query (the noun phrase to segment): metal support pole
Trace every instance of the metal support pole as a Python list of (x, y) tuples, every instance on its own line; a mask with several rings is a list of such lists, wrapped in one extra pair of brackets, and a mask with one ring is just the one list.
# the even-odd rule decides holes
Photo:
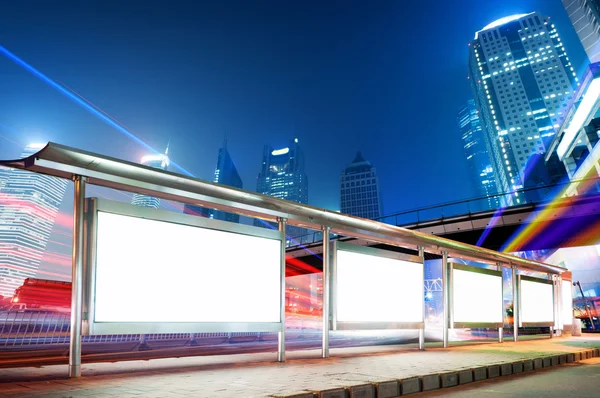
[(588, 303), (583, 291), (581, 285), (579, 281), (576, 282), (572, 285), (577, 285), (581, 294), (582, 298), (584, 302), (584, 306), (586, 310), (586, 312), (590, 321), (592, 330), (595, 330), (595, 327), (591, 313), (591, 309), (588, 305)]
[(85, 188), (86, 177), (80, 176), (74, 176), (74, 214), (72, 256), (72, 283), (71, 306), (70, 329), (69, 362), (69, 378), (76, 378), (81, 376), (81, 342), (82, 320), (83, 288), (83, 256), (84, 234)]
[(442, 254), (442, 273), (443, 307), (443, 322), (442, 326), (443, 342), (443, 347), (446, 348), (448, 347), (449, 310), (449, 289), (448, 266), (448, 254), (445, 250)]
[(501, 307), (502, 313), (502, 325), (498, 330), (498, 341), (499, 343), (503, 343), (503, 335), (504, 315), (505, 312), (504, 307), (504, 293), (503, 272), (503, 267), (501, 263), (497, 263), (498, 269), (498, 271), (501, 272), (502, 282), (502, 287), (501, 291), (502, 297), (502, 309)]
[(285, 305), (286, 297), (285, 299), (286, 287), (285, 271), (286, 265), (286, 225), (287, 219), (283, 218), (279, 218), (278, 221), (279, 232), (281, 233), (281, 243), (280, 274), (280, 283), (281, 287), (280, 294), (280, 310), (281, 328), (278, 334), (278, 341), (277, 362), (285, 362), (285, 329), (286, 325), (285, 320)]
[(557, 317), (556, 316), (557, 322), (556, 321), (557, 328), (556, 332), (558, 337), (562, 336), (565, 325), (565, 321), (563, 318), (564, 309), (563, 306), (563, 292), (562, 290), (563, 282), (561, 274), (556, 276), (557, 280), (556, 286), (557, 298), (557, 313), (556, 311)]
[[(423, 296), (423, 325), (419, 330), (418, 342), (420, 351), (425, 349), (425, 333), (424, 335), (425, 329), (425, 313), (426, 315), (425, 306), (425, 301)], [(420, 246), (418, 248), (418, 254), (423, 260), (423, 278), (425, 281), (425, 264), (424, 247)]]
[(322, 310), (322, 358), (329, 358), (329, 343), (330, 299), (330, 238), (330, 227), (326, 227), (323, 227), (323, 238), (322, 242), (323, 246), (323, 251), (322, 255), (323, 261), (323, 274), (322, 278), (323, 282)]
[(516, 342), (518, 341), (518, 330), (519, 322), (518, 322), (520, 314), (519, 313), (519, 304), (518, 306), (519, 301), (518, 297), (519, 293), (518, 290), (517, 267), (514, 265), (512, 265), (512, 269), (513, 305), (513, 341)]
[(551, 338), (555, 337), (553, 332), (557, 322), (557, 281), (554, 275), (549, 273), (548, 278), (552, 281), (553, 293), (553, 318), (554, 322), (553, 323), (549, 328), (549, 337)]

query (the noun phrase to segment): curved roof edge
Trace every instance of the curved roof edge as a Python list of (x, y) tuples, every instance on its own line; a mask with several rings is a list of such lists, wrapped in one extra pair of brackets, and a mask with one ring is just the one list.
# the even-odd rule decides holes
[(526, 16), (533, 14), (533, 11), (532, 13), (524, 14), (515, 14), (498, 19), (487, 25), (483, 28), (475, 33), (475, 40), (478, 39), (478, 35), (479, 33), (487, 30), (492, 29), (505, 24), (519, 19)]

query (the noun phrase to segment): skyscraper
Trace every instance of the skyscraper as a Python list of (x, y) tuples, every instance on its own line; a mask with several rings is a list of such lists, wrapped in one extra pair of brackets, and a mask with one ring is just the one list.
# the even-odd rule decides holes
[[(227, 148), (227, 141), (225, 140), (222, 148), (219, 149), (217, 163), (214, 174), (214, 182), (220, 184), (241, 189), (243, 188), (243, 184), (238, 172)], [(184, 207), (184, 213), (232, 222), (239, 223), (239, 215), (211, 209), (199, 206), (195, 206), (186, 204)]]
[[(0, 195), (0, 295), (7, 297), (12, 295), (15, 289), (20, 286), (25, 278), (35, 277), (43, 256), (68, 184), (67, 180), (15, 169), (10, 172)], [(44, 146), (40, 144), (31, 144), (26, 147), (20, 157), (24, 158), (34, 154)]]
[(288, 147), (274, 150), (271, 146), (265, 145), (263, 152), (263, 158), (261, 170), (257, 179), (257, 192), (263, 194), (304, 204), (308, 203), (308, 184), (307, 177), (304, 171), (304, 156), (297, 139), (294, 139)]
[(563, 5), (575, 29), (591, 63), (600, 62), (600, 0), (562, 0)]
[[(146, 166), (163, 170), (167, 170), (170, 163), (168, 155), (169, 146), (168, 145), (164, 154), (148, 155), (143, 156), (141, 160), (141, 164)], [(158, 209), (160, 206), (160, 199), (153, 197), (135, 193), (132, 198), (131, 204), (138, 206)]]
[[(546, 17), (535, 12), (527, 14), (513, 15), (495, 21), (476, 33), (474, 39), (470, 44), (469, 66), (471, 84), (475, 101), (486, 137), (486, 144), (498, 189), (505, 192), (523, 188), (525, 167), (530, 156), (534, 154), (543, 154), (565, 116), (567, 107), (577, 85), (575, 73), (554, 25)], [(522, 204), (523, 200), (516, 192), (509, 202)]]
[(360, 152), (357, 152), (355, 159), (349, 164), (341, 174), (340, 185), (341, 212), (347, 214), (369, 219), (375, 219), (382, 216), (382, 209), (380, 192), (375, 168), (367, 161), (363, 158)]
[[(304, 204), (308, 203), (308, 181), (304, 169), (304, 156), (297, 139), (294, 139), (287, 148), (274, 149), (269, 145), (264, 145), (261, 170), (257, 178), (257, 192), (263, 194)], [(295, 238), (305, 235), (307, 233), (305, 229), (296, 227), (287, 226), (287, 236)], [(255, 225), (261, 225), (261, 222), (255, 222)]]
[(498, 197), (491, 197), (498, 193), (493, 169), (491, 165), (490, 158), (486, 145), (486, 139), (474, 100), (469, 100), (466, 105), (461, 108), (457, 115), (457, 123), (461, 135), (470, 178), (475, 192), (474, 193), (476, 197), (486, 197), (488, 198), (485, 204), (480, 210), (485, 210), (499, 207)]

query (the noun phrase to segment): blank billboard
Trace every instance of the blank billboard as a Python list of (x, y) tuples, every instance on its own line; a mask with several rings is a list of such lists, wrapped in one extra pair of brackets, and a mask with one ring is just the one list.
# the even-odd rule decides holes
[(424, 298), (423, 263), (414, 262), (345, 250), (338, 248), (336, 263), (336, 281), (335, 288), (337, 311), (337, 322), (415, 323), (423, 321), (423, 302)]
[(553, 285), (549, 283), (544, 283), (544, 281), (536, 282), (531, 280), (521, 279), (520, 286), (520, 312), (519, 316), (520, 322), (524, 324), (529, 323), (541, 323), (554, 324)]
[(566, 280), (562, 280), (562, 325), (572, 325), (573, 321), (573, 298), (572, 287), (573, 289), (572, 281), (564, 279)]
[(97, 220), (94, 306), (95, 310), (94, 323), (157, 323), (280, 322), (281, 266), (281, 245), (279, 240), (187, 225), (98, 211)]
[(503, 324), (503, 311), (502, 276), (500, 272), (493, 274), (483, 273), (484, 269), (475, 269), (472, 271), (454, 268), (452, 272), (452, 302), (453, 306), (452, 313), (454, 323), (488, 323)]

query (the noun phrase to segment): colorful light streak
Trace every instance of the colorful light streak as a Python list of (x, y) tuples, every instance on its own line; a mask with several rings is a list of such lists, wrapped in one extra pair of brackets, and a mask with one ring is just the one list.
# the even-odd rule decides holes
[[(526, 245), (545, 230), (548, 226), (552, 224), (553, 219), (563, 216), (570, 208), (575, 199), (573, 198), (564, 198), (570, 186), (568, 183), (554, 198), (551, 202), (546, 205), (541, 211), (535, 213), (535, 217), (530, 223), (524, 224), (510, 240), (506, 242), (500, 251), (507, 252), (511, 252), (522, 251)], [(599, 180), (596, 178), (589, 178), (579, 181), (578, 190), (580, 195), (585, 194)]]
[[(0, 53), (4, 55), (9, 59), (45, 83), (59, 92), (101, 120), (138, 144), (147, 150), (153, 153), (159, 154), (160, 152), (155, 149), (138, 137), (119, 122), (86, 99), (71, 90), (66, 86), (60, 84), (32, 66), (4, 47), (0, 45)], [(186, 175), (194, 177), (192, 173), (175, 162), (170, 163), (177, 169)]]

